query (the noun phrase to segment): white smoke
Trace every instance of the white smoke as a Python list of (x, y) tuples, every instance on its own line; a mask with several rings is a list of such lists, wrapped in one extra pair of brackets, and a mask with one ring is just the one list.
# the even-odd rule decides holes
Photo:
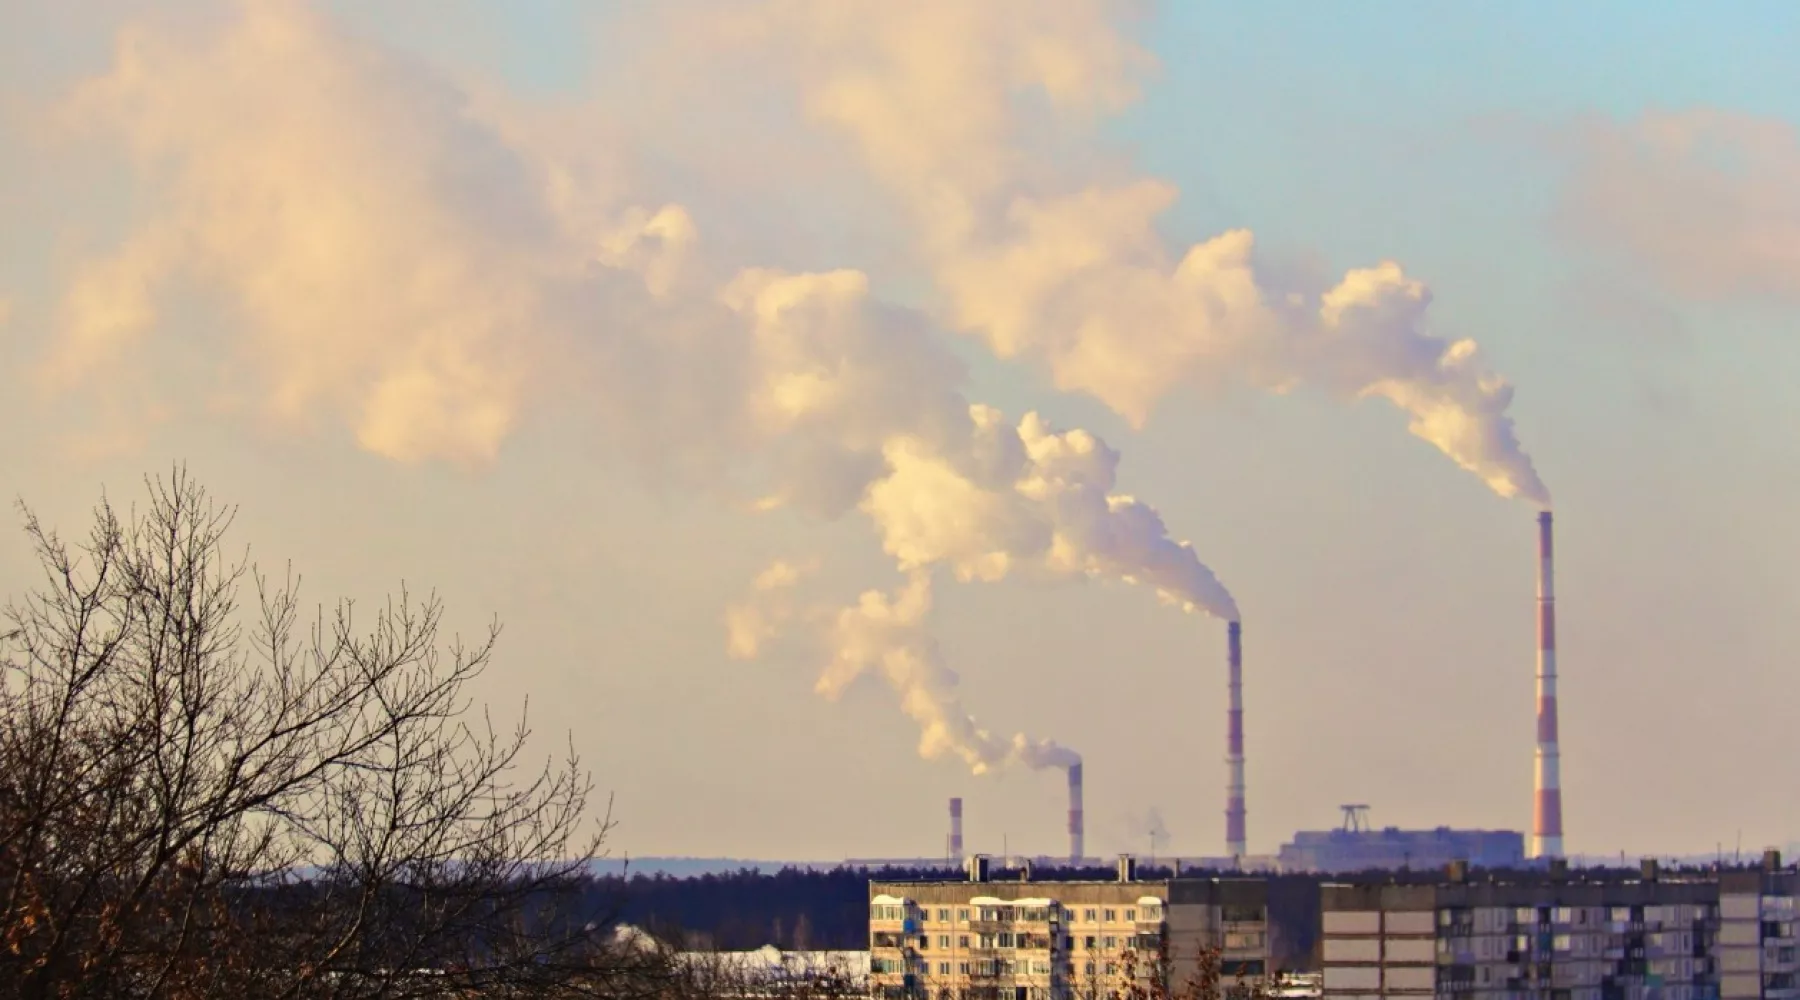
[(834, 609), (822, 604), (801, 605), (791, 593), (803, 576), (792, 563), (777, 561), (755, 579), (749, 597), (727, 610), (728, 650), (735, 659), (755, 658), (765, 646), (798, 631), (796, 640), (826, 663), (814, 687), (818, 694), (835, 702), (857, 680), (871, 676), (883, 679), (898, 697), (904, 713), (921, 727), (918, 751), (924, 759), (958, 758), (976, 774), (1018, 764), (1035, 769), (1066, 768), (1080, 762), (1079, 754), (1051, 740), (1033, 738), (1021, 733), (1006, 738), (978, 725), (955, 694), (959, 676), (944, 664), (941, 649), (926, 627), (932, 601), (930, 572), (916, 570), (894, 591), (868, 590), (852, 606)]
[(1107, 165), (1087, 127), (1092, 117), (1130, 104), (1154, 59), (1123, 30), (1143, 7), (1133, 0), (990, 0), (922, 0), (901, 4), (867, 0), (737, 0), (682, 6), (665, 27), (669, 46), (702, 50), (709, 63), (747, 56), (764, 71), (785, 74), (810, 118), (851, 138), (871, 176), (893, 193), (913, 221), (915, 248), (943, 298), (949, 324), (980, 337), (1001, 358), (1028, 358), (1046, 365), (1057, 387), (1093, 395), (1137, 426), (1176, 387), (1239, 380), (1273, 392), (1309, 384), (1347, 398), (1384, 398), (1406, 414), (1409, 428), (1501, 494), (1548, 504), (1548, 493), (1517, 441), (1509, 415), (1512, 387), (1487, 367), (1473, 341), (1446, 341), (1428, 332), (1429, 290), (1391, 261), (1348, 272), (1334, 287), (1312, 294), (1277, 287), (1258, 268), (1249, 231), (1231, 231), (1183, 249), (1167, 246), (1155, 224), (1179, 194), (1173, 185)]
[[(113, 62), (47, 116), (79, 156), (117, 152), (140, 189), (142, 208), (113, 249), (78, 261), (60, 291), (60, 326), (38, 372), (46, 389), (100, 395), (149, 369), (184, 333), (168, 316), (180, 296), (201, 295), (227, 318), (215, 385), (166, 385), (155, 405), (225, 406), (310, 430), (343, 428), (363, 448), (399, 461), (491, 461), (523, 420), (578, 405), (597, 417), (609, 447), (708, 488), (829, 518), (860, 512), (909, 582), (830, 617), (829, 696), (860, 675), (887, 677), (935, 750), (977, 765), (1065, 766), (1073, 757), (1053, 743), (988, 735), (954, 702), (954, 681), (924, 627), (933, 572), (988, 582), (1017, 576), (1139, 584), (1187, 611), (1236, 620), (1233, 598), (1153, 508), (1119, 489), (1119, 453), (1086, 430), (1054, 428), (1033, 412), (1015, 420), (966, 396), (963, 372), (922, 313), (885, 302), (864, 270), (765, 267), (781, 253), (728, 253), (707, 240), (714, 219), (636, 185), (632, 151), (606, 148), (614, 134), (469, 88), (348, 33), (311, 4), (227, 3), (227, 15), (178, 31), (149, 22), (121, 33)], [(1080, 120), (1128, 104), (1149, 58), (1119, 27), (1135, 5), (1125, 2), (766, 0), (682, 9), (667, 45), (756, 54), (759, 77), (790, 76), (815, 119), (853, 137), (871, 174), (903, 205), (948, 323), (981, 336), (997, 355), (1041, 360), (1061, 387), (1092, 394), (1138, 424), (1176, 387), (1237, 378), (1276, 391), (1302, 383), (1392, 402), (1414, 430), (1504, 494), (1548, 500), (1511, 430), (1509, 385), (1486, 368), (1473, 342), (1439, 340), (1425, 323), (1430, 291), (1391, 262), (1350, 272), (1329, 289), (1284, 291), (1256, 265), (1250, 233), (1233, 231), (1185, 249), (1168, 247), (1154, 229), (1175, 189), (1101, 165)], [(733, 655), (754, 655), (809, 612), (745, 611), (728, 624)]]

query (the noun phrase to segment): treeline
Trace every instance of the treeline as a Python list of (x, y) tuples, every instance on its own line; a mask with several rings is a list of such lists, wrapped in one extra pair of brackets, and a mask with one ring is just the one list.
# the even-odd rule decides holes
[[(610, 876), (595, 879), (590, 891), (591, 913), (611, 915), (675, 945), (696, 950), (748, 950), (770, 945), (789, 950), (858, 950), (868, 947), (868, 884), (873, 881), (958, 881), (963, 873), (952, 869), (860, 868), (842, 867), (832, 870), (786, 869), (768, 874), (749, 868), (738, 872), (687, 877), (659, 875)], [(1269, 879), (1269, 911), (1272, 958), (1281, 969), (1305, 969), (1315, 967), (1319, 916), (1317, 877), (1282, 876)], [(1034, 880), (1109, 880), (1117, 877), (1113, 868), (1037, 868), (1030, 873)], [(1167, 869), (1139, 868), (1139, 878), (1160, 879), (1174, 874)], [(996, 881), (1019, 877), (1017, 871), (996, 872)]]
[(856, 950), (868, 947), (868, 885), (871, 880), (950, 880), (959, 876), (946, 870), (840, 868), (826, 871), (790, 868), (769, 874), (754, 869), (682, 878), (660, 874), (600, 877), (593, 880), (594, 912), (608, 914), (670, 942), (694, 950), (749, 950), (768, 945), (790, 950)]

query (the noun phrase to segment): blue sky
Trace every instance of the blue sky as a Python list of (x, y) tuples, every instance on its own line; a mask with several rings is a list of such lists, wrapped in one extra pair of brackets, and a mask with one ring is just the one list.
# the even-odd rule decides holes
[[(1513, 386), (1519, 437), (1558, 499), (1566, 808), (1571, 850), (1671, 852), (1800, 840), (1800, 807), (1761, 780), (1791, 729), (1795, 536), (1788, 523), (1800, 490), (1792, 294), (1702, 301), (1683, 296), (1648, 248), (1590, 218), (1581, 183), (1642, 182), (1641, 213), (1702, 199), (1676, 170), (1590, 153), (1600, 139), (1644, 140), (1637, 123), (1684, 111), (1733, 114), (1781, 130), (1800, 120), (1800, 74), (1782, 44), (1800, 33), (1793, 4), (1167, 3), (1135, 34), (1161, 61), (1139, 100), (1083, 140), (1181, 191), (1157, 228), (1174, 248), (1243, 226), (1271, 259), (1302, 260), (1330, 277), (1391, 258), (1432, 288), (1432, 332), (1473, 339)], [(1028, 771), (976, 778), (913, 753), (918, 734), (881, 685), (865, 682), (834, 704), (811, 695), (817, 664), (800, 655), (747, 664), (725, 660), (720, 614), (769, 558), (824, 555), (842, 595), (898, 579), (863, 523), (780, 514), (756, 519), (705, 491), (631, 474), (576, 367), (538, 395), (494, 458), (471, 465), (372, 456), (335, 415), (313, 415), (302, 428), (179, 410), (123, 447), (85, 458), (49, 429), (86, 402), (27, 391), (26, 368), (57, 340), (58, 305), (76, 258), (130, 227), (117, 205), (153, 213), (161, 188), (104, 153), (59, 166), (17, 131), (1, 139), (0, 206), (15, 220), (0, 236), (0, 350), (41, 433), (0, 443), (0, 486), (70, 524), (95, 496), (181, 457), (246, 507), (245, 532), (262, 552), (299, 559), (325, 593), (377, 593), (399, 577), (433, 583), (474, 621), (499, 612), (514, 659), (486, 693), (509, 704), (530, 693), (541, 733), (570, 732), (620, 800), (620, 849), (640, 853), (822, 858), (931, 852), (941, 840), (943, 798), (966, 796), (972, 842), (1058, 848), (1058, 782)], [(1056, 391), (1042, 363), (996, 359), (976, 337), (933, 331), (970, 368), (970, 397), (1091, 429), (1124, 452), (1118, 488), (1151, 502), (1233, 590), (1246, 613), (1251, 846), (1271, 851), (1292, 829), (1334, 823), (1337, 802), (1370, 802), (1381, 824), (1526, 828), (1530, 808), (1533, 526), (1530, 505), (1500, 499), (1421, 440), (1383, 403), (1185, 386), (1163, 397), (1140, 430), (1091, 396)], [(619, 10), (559, 0), (330, 6), (335, 30), (405, 50), (453, 86), (496, 87), (516, 109), (591, 107), (573, 137), (681, 168), (642, 178), (650, 199), (678, 199), (745, 264), (863, 267), (878, 295), (918, 305), (930, 281), (893, 228), (901, 214), (825, 131), (786, 134), (798, 111), (770, 110), (773, 139), (812, 172), (785, 177), (779, 149), (708, 150), (706, 128), (730, 116), (730, 103), (680, 106), (692, 125), (659, 133), (635, 118)], [(960, 584), (945, 575), (931, 619), (965, 702), (984, 722), (1056, 734), (1085, 752), (1094, 848), (1130, 849), (1135, 818), (1158, 807), (1183, 854), (1212, 853), (1221, 833), (1223, 630), (1120, 585)], [(1, 87), (20, 122), (106, 63), (110, 37), (144, 5), (122, 2), (75, 14), (43, 2), (0, 17)], [(1679, 217), (1715, 261), (1752, 245), (1723, 210)], [(114, 400), (201, 395), (190, 374), (148, 370)], [(167, 313), (229, 338), (232, 315), (198, 292)], [(0, 542), (0, 588), (13, 593), (30, 579), (19, 541)], [(766, 166), (739, 186), (708, 187), (735, 153)], [(1794, 203), (1745, 198), (1729, 210), (1786, 224)], [(1770, 177), (1800, 166), (1747, 143)], [(233, 15), (194, 0), (212, 25)]]

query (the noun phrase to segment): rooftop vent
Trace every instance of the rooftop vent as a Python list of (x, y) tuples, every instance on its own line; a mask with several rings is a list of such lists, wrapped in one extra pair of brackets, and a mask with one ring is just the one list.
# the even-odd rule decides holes
[(990, 860), (987, 855), (978, 854), (970, 856), (967, 860), (967, 874), (970, 882), (983, 883), (989, 881)]

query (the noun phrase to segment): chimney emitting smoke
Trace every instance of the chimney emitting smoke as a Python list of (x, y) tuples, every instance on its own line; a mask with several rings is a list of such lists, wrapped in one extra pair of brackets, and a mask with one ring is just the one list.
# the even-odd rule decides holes
[(1532, 856), (1542, 858), (1560, 858), (1564, 855), (1556, 677), (1555, 612), (1553, 582), (1553, 542), (1552, 513), (1546, 510), (1539, 513), (1538, 646), (1537, 684), (1537, 740), (1535, 762), (1535, 797)]
[(1227, 755), (1228, 780), (1226, 810), (1226, 853), (1234, 859), (1241, 859), (1247, 852), (1245, 768), (1243, 729), (1241, 622), (1235, 620), (1228, 622), (1228, 702)]
[(952, 860), (959, 863), (963, 857), (963, 801), (961, 797), (951, 797), (949, 801), (949, 814), (950, 826), (948, 852)]
[(1068, 788), (1069, 796), (1068, 829), (1070, 840), (1070, 866), (1079, 866), (1085, 856), (1084, 845), (1083, 791), (1082, 763), (1076, 762), (1068, 766)]

